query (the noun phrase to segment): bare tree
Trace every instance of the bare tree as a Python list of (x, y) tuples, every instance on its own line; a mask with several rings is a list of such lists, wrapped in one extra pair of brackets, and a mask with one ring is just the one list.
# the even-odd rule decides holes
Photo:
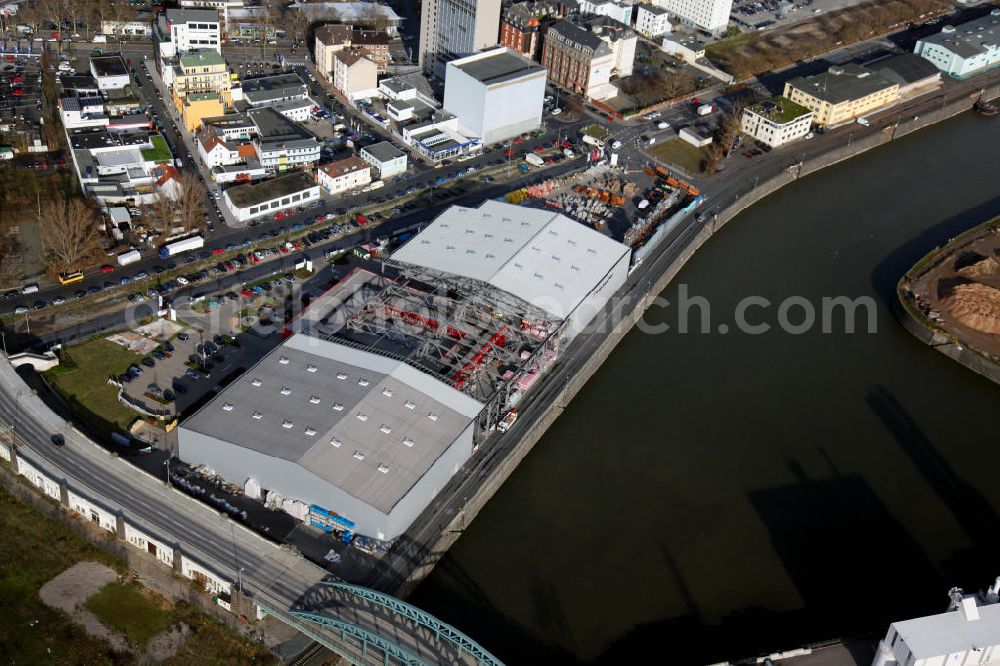
[(42, 208), (39, 220), (43, 238), (48, 252), (51, 256), (51, 265), (60, 270), (76, 269), (87, 255), (99, 249), (99, 216), (95, 209), (86, 201), (77, 197), (72, 198), (58, 197), (47, 202)]
[(198, 231), (202, 230), (205, 224), (204, 189), (195, 173), (191, 171), (183, 171), (181, 175), (176, 196), (173, 202), (174, 214), (179, 226), (183, 227), (186, 232)]

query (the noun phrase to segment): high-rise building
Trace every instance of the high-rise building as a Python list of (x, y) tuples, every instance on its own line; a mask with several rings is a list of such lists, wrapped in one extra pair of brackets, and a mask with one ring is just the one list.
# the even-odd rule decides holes
[(727, 30), (733, 0), (654, 0), (654, 4), (666, 10), (679, 20), (682, 25), (695, 28), (714, 34), (719, 34)]
[(444, 77), (446, 64), (452, 60), (470, 55), (497, 44), (500, 20), (501, 0), (424, 0), (421, 15), (421, 31), (419, 51), (420, 65), (425, 72)]

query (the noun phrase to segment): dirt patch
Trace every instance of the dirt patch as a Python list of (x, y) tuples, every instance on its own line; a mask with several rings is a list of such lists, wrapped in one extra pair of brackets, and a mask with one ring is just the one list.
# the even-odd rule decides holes
[(960, 236), (938, 253), (926, 259), (911, 271), (909, 287), (914, 296), (915, 304), (931, 322), (967, 345), (994, 357), (1000, 356), (1000, 236), (996, 219), (989, 223)]
[(942, 13), (952, 8), (939, 0), (871, 0), (861, 4), (828, 13), (809, 21), (765, 32), (747, 32), (707, 46), (707, 54), (712, 61), (739, 80), (768, 71), (779, 69), (794, 62), (812, 58), (841, 46), (852, 44), (905, 26), (907, 22)]
[(118, 580), (118, 573), (106, 565), (94, 562), (85, 561), (76, 564), (43, 585), (38, 594), (46, 604), (67, 614), (85, 629), (88, 634), (107, 641), (116, 652), (128, 652), (128, 644), (124, 637), (108, 628), (99, 621), (97, 617), (83, 606), (84, 602), (107, 584)]

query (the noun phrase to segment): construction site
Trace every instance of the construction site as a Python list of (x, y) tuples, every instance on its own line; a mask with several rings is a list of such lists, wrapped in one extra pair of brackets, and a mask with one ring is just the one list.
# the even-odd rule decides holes
[(564, 338), (560, 320), (531, 305), (487, 285), (458, 284), (459, 279), (441, 283), (408, 267), (398, 266), (393, 278), (359, 269), (351, 272), (309, 307), (291, 326), (294, 331), (401, 360), (486, 405), (477, 424), (475, 442), (493, 431), (521, 396), (557, 357)]
[(700, 195), (698, 188), (660, 166), (631, 171), (614, 166), (601, 165), (563, 177), (550, 179), (511, 192), (506, 198), (509, 203), (543, 207), (554, 210), (615, 239), (634, 249), (642, 247), (661, 223), (668, 219), (671, 214), (697, 200)]

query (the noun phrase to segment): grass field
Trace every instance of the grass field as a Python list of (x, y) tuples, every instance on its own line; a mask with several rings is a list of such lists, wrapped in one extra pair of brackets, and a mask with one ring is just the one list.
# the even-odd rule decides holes
[(102, 623), (126, 636), (129, 640), (138, 645), (142, 645), (155, 635), (169, 627), (173, 622), (172, 613), (159, 607), (136, 585), (128, 585), (114, 582), (107, 585), (88, 599), (84, 605), (100, 619)]
[(108, 436), (113, 429), (127, 429), (137, 414), (117, 401), (117, 389), (106, 382), (109, 375), (123, 373), (130, 364), (138, 362), (139, 356), (121, 346), (103, 339), (96, 339), (63, 350), (64, 365), (57, 366), (46, 373), (46, 378), (65, 401), (78, 412), (81, 418), (99, 435)]
[(122, 564), (68, 531), (59, 523), (17, 500), (4, 489), (0, 487), (0, 571), (0, 661), (9, 664), (111, 664), (116, 662), (104, 642), (90, 637), (68, 617), (44, 604), (38, 596), (38, 591), (43, 584), (75, 563), (85, 560), (99, 561), (121, 570)]
[(696, 147), (680, 139), (673, 139), (648, 148), (646, 152), (665, 163), (676, 165), (693, 176), (703, 171), (702, 165), (708, 159), (708, 155), (704, 149)]

